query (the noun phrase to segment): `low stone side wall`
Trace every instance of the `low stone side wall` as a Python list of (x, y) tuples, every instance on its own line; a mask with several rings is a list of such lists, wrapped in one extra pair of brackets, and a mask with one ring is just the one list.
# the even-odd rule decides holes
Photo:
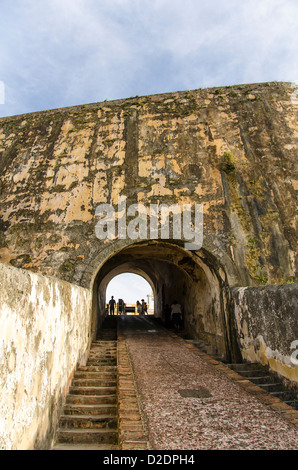
[(50, 449), (54, 437), (58, 413), (68, 389), (74, 371), (78, 363), (84, 364), (88, 353), (91, 312), (91, 303), (90, 294), (88, 290), (57, 279), (44, 276), (5, 265), (0, 264), (0, 430), (0, 449), (6, 450)]
[(273, 285), (258, 287), (236, 288), (231, 290), (234, 303), (235, 320), (239, 343), (243, 360), (250, 362), (259, 362), (265, 365), (269, 365), (270, 369), (298, 386), (298, 309), (297, 305), (298, 289), (298, 284)]

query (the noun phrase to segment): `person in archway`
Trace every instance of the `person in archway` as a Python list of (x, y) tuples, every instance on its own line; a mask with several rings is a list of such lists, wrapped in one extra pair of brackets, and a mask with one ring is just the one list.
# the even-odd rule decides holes
[(124, 314), (124, 303), (123, 299), (119, 299), (119, 313), (120, 315)]
[(145, 299), (141, 299), (142, 303), (142, 315), (146, 315), (147, 313), (147, 305), (145, 301), (143, 300)]
[(112, 296), (109, 302), (110, 315), (114, 315), (116, 301), (115, 301), (113, 296)]
[(182, 310), (181, 305), (176, 301), (178, 300), (174, 300), (173, 304), (171, 306), (171, 318), (174, 328), (180, 331), (182, 324)]
[(140, 302), (138, 300), (137, 303), (137, 314), (140, 315), (142, 314), (142, 306)]

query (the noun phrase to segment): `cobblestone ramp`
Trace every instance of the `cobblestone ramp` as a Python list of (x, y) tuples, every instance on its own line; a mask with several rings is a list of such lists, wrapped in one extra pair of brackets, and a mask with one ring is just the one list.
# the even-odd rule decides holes
[(296, 450), (298, 445), (297, 420), (298, 412), (230, 368), (181, 338), (159, 326), (148, 317), (129, 317), (120, 317), (118, 329), (122, 339), (121, 343), (127, 354), (127, 359), (131, 365), (137, 392), (137, 399), (141, 412), (142, 420), (145, 425), (150, 448), (157, 450)]

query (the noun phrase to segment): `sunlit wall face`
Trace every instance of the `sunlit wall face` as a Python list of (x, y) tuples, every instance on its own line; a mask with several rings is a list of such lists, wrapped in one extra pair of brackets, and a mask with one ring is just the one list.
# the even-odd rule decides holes
[(139, 301), (140, 303), (143, 298), (150, 309), (154, 309), (154, 301), (152, 289), (150, 285), (143, 277), (136, 274), (130, 273), (124, 273), (114, 277), (110, 282), (107, 287), (106, 294), (106, 302), (108, 303), (112, 295), (117, 303), (120, 298), (128, 305), (135, 305)]

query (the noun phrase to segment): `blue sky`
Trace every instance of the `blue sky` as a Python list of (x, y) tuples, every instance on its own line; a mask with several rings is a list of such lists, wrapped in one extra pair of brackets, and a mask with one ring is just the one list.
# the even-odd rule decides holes
[[(75, 0), (0, 0), (0, 116), (5, 116), (74, 105), (141, 95), (236, 84), (272, 81), (296, 81), (298, 77), (298, 47), (297, 34), (298, 0)], [(5, 89), (5, 100), (1, 99), (3, 85)]]

